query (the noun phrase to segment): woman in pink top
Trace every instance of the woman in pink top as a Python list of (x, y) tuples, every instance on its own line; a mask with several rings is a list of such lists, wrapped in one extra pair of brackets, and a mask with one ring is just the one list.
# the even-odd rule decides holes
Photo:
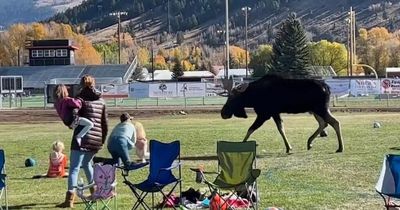
[(65, 125), (74, 130), (79, 125), (83, 126), (83, 128), (76, 136), (77, 141), (80, 146), (81, 140), (86, 134), (94, 125), (93, 122), (86, 118), (79, 117), (77, 113), (82, 106), (82, 101), (79, 99), (69, 97), (68, 91), (66, 86), (62, 84), (57, 85), (54, 91), (54, 97), (56, 100), (54, 106), (59, 116), (62, 120)]

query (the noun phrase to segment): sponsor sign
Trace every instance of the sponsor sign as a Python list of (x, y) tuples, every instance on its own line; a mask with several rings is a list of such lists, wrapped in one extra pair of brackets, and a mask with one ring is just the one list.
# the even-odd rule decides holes
[(149, 97), (152, 98), (167, 98), (176, 97), (177, 95), (177, 88), (176, 83), (156, 83), (154, 84), (149, 84)]
[(101, 87), (102, 97), (105, 98), (127, 98), (129, 95), (129, 84), (102, 84)]
[(381, 85), (380, 84), (380, 80), (372, 79), (352, 79), (350, 83), (350, 93), (354, 96), (366, 96), (370, 94), (379, 94)]
[(384, 78), (386, 79), (381, 79), (381, 93), (386, 94), (400, 94), (400, 79), (392, 79)]
[(332, 95), (340, 96), (344, 96), (350, 93), (350, 79), (328, 79), (324, 81), (329, 85), (330, 89)]
[(134, 82), (136, 83), (131, 83), (129, 86), (129, 97), (132, 98), (148, 98), (149, 96), (149, 85), (148, 83), (144, 83)]
[(205, 83), (178, 83), (178, 97), (205, 97), (205, 92), (206, 87)]

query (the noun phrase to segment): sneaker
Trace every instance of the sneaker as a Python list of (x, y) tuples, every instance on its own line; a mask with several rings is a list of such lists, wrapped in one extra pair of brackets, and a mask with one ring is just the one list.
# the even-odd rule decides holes
[(79, 146), (81, 146), (81, 140), (83, 140), (79, 137), (76, 137), (76, 140)]

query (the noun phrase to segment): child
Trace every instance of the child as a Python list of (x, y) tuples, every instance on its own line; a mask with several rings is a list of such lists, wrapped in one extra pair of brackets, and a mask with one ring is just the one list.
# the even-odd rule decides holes
[(49, 160), (49, 168), (46, 176), (51, 178), (58, 177), (64, 177), (69, 175), (65, 172), (65, 168), (67, 164), (67, 157), (63, 152), (64, 148), (64, 144), (60, 141), (55, 141), (52, 146), (52, 150), (54, 150), (50, 153)]
[(94, 125), (89, 119), (77, 116), (78, 111), (82, 106), (82, 100), (69, 97), (68, 91), (66, 86), (62, 84), (59, 85), (57, 85), (54, 91), (54, 97), (56, 100), (54, 106), (59, 116), (62, 120), (65, 125), (72, 129), (74, 129), (79, 125), (83, 126), (82, 130), (77, 134), (76, 138), (80, 147), (81, 144), (81, 140), (86, 134)]
[(142, 162), (146, 162), (146, 158), (149, 158), (148, 148), (148, 144), (145, 131), (143, 126), (142, 123), (136, 121), (135, 123), (134, 121), (134, 126), (136, 130), (136, 141), (135, 143), (136, 153), (139, 158)]

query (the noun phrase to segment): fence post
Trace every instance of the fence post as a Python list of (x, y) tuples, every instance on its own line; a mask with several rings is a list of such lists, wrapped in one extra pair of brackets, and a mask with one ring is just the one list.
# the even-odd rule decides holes
[(138, 99), (136, 97), (135, 102), (136, 100), (136, 105), (135, 106), (137, 110), (138, 108)]
[(202, 104), (204, 107), (205, 103), (205, 97), (203, 95), (202, 100)]
[(388, 93), (387, 94), (387, 107), (389, 107), (389, 97), (390, 97)]
[(45, 81), (44, 83), (44, 109), (46, 109), (47, 103), (47, 99), (46, 101), (47, 97), (47, 90), (46, 92), (47, 88), (47, 85)]

